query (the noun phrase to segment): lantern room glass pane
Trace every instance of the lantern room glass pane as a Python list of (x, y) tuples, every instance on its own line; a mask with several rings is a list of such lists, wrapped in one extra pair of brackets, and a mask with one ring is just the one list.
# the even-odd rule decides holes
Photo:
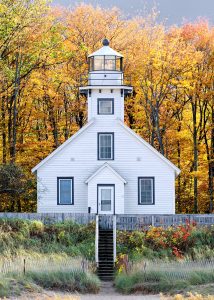
[(89, 71), (122, 71), (122, 63), (123, 59), (119, 57), (106, 55), (107, 56), (98, 56), (90, 57), (89, 60)]
[(99, 70), (104, 70), (104, 56), (98, 56), (94, 57), (94, 71)]
[(94, 67), (94, 58), (92, 57), (90, 58), (89, 59), (89, 71), (93, 71)]
[(122, 58), (116, 58), (116, 70), (118, 71), (122, 71)]
[(105, 56), (105, 70), (115, 70), (116, 68), (116, 57), (114, 56)]

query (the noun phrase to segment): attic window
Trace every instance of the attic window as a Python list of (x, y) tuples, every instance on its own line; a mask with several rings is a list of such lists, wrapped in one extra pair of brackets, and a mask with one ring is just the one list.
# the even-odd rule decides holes
[(154, 177), (139, 177), (138, 180), (138, 204), (141, 205), (150, 205), (154, 204)]
[(73, 177), (58, 177), (57, 180), (57, 185), (58, 205), (70, 205), (74, 204), (74, 191), (73, 184), (74, 186), (74, 181)]
[(114, 114), (114, 99), (100, 99), (99, 97), (98, 102), (98, 115), (110, 115)]

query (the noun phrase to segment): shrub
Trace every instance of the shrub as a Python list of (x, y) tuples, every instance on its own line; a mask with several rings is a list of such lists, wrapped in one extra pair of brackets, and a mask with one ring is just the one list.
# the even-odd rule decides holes
[(44, 230), (44, 224), (40, 221), (35, 220), (31, 222), (30, 222), (29, 226), (30, 234), (31, 236), (38, 235), (38, 236), (42, 234), (43, 234)]
[(34, 220), (33, 221), (17, 219), (0, 219), (0, 250), (2, 255), (11, 253), (13, 256), (23, 250), (45, 253), (66, 253), (72, 256), (84, 256), (93, 261), (95, 251), (94, 247), (95, 231), (94, 224), (82, 225), (77, 224), (72, 221), (61, 222), (53, 224), (44, 224), (43, 222)]
[(123, 232), (119, 231), (117, 234), (118, 239), (117, 250), (118, 253), (122, 253), (129, 254), (130, 258), (134, 259), (137, 257), (158, 258), (176, 258), (181, 259), (186, 255), (190, 256), (194, 259), (198, 255), (204, 251), (198, 251), (201, 250), (206, 249), (205, 257), (207, 258), (212, 255), (212, 250), (214, 247), (214, 226), (206, 227), (197, 227), (193, 224), (186, 223), (185, 225), (180, 225), (176, 227), (170, 227), (166, 228), (158, 227), (149, 227), (148, 229), (137, 232)]

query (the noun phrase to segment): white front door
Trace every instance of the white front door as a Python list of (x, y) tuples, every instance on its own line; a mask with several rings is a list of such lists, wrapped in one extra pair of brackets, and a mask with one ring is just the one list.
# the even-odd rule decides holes
[(114, 185), (98, 185), (98, 214), (113, 214), (114, 212)]

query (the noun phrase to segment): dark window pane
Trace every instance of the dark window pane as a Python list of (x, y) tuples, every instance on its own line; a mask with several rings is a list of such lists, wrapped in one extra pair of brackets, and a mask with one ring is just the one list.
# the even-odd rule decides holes
[(102, 159), (112, 159), (113, 155), (113, 151), (112, 146), (113, 148), (112, 141), (112, 134), (101, 134), (103, 135), (99, 135), (99, 158)]
[(60, 189), (59, 194), (60, 200), (60, 204), (71, 204), (72, 202), (72, 196), (71, 198), (72, 192), (72, 183), (71, 179), (60, 179)]
[(152, 204), (153, 202), (153, 179), (148, 179), (144, 178), (146, 179), (140, 179), (139, 183), (140, 185), (140, 203), (145, 204)]
[(99, 114), (112, 114), (113, 112), (113, 101), (111, 100), (99, 100)]

